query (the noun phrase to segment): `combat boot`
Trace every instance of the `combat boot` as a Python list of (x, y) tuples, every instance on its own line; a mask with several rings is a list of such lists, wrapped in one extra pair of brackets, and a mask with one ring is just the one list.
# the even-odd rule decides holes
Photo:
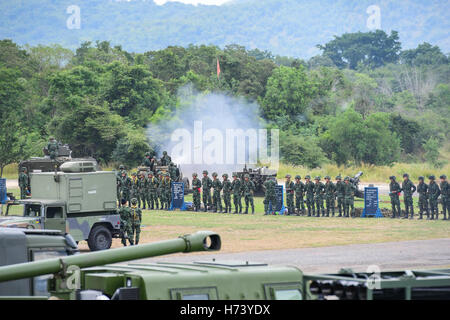
[(237, 214), (238, 212), (238, 210), (236, 206), (235, 209), (234, 214)]
[(254, 214), (255, 213), (254, 206), (252, 206), (252, 214)]
[(243, 213), (242, 212), (242, 207), (240, 207), (239, 210), (239, 214)]
[(246, 207), (244, 214), (248, 214), (248, 207)]
[(420, 218), (419, 216), (418, 220), (422, 220), (423, 219), (423, 215), (421, 211), (420, 213)]

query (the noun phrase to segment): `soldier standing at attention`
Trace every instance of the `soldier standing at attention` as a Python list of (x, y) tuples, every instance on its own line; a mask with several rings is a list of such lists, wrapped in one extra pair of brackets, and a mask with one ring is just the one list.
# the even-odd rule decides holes
[(169, 173), (165, 173), (165, 177), (163, 187), (164, 185), (164, 191), (163, 189), (165, 205), (165, 210), (169, 210), (170, 209), (171, 197), (171, 181)]
[(400, 185), (396, 181), (396, 176), (392, 176), (388, 179), (390, 179), (390, 183), (389, 185), (390, 191), (389, 195), (391, 200), (392, 210), (392, 214), (393, 212), (392, 218), (396, 218), (394, 217), (400, 218), (401, 212), (401, 210), (399, 196), (402, 190), (401, 189)]
[(121, 205), (121, 199), (120, 188), (120, 184), (122, 173), (124, 170), (124, 166), (122, 165), (119, 166), (119, 170), (120, 171), (116, 172), (116, 183), (117, 195), (117, 199), (119, 203), (119, 208)]
[(127, 176), (127, 172), (126, 171), (122, 171), (122, 175), (120, 181), (120, 190), (121, 198), (126, 200), (127, 201), (129, 206), (130, 206), (130, 192), (132, 184), (132, 183), (131, 179)]
[(222, 176), (223, 180), (222, 184), (223, 188), (222, 187), (223, 192), (223, 196), (225, 208), (225, 213), (231, 213), (231, 200), (232, 184), (228, 178), (228, 174), (224, 173)]
[(222, 213), (222, 207), (221, 198), (220, 194), (222, 189), (222, 184), (218, 178), (218, 174), (214, 171), (212, 174), (213, 179), (212, 183), (213, 193), (213, 212), (217, 212)]
[(265, 215), (267, 215), (271, 214), (271, 212), (275, 211), (276, 196), (275, 192), (275, 188), (277, 184), (277, 183), (274, 177), (271, 177), (264, 182), (265, 194), (264, 203), (264, 207)]
[(138, 245), (140, 237), (141, 229), (142, 216), (142, 212), (140, 208), (136, 207), (138, 202), (136, 198), (131, 199), (131, 207), (130, 211), (131, 225), (129, 237), (130, 244), (133, 245)]
[(132, 176), (132, 179), (130, 191), (130, 198), (137, 198), (138, 200), (139, 203), (139, 192), (138, 190), (139, 186), (139, 182), (137, 178), (137, 175), (134, 171), (131, 176)]
[(411, 215), (410, 219), (413, 219), (414, 213), (413, 199), (412, 194), (416, 191), (416, 187), (415, 186), (409, 178), (409, 176), (406, 172), (403, 176), (404, 180), (402, 184), (402, 189), (404, 194), (405, 212), (405, 217), (402, 219), (408, 219), (409, 213), (411, 211)]
[(170, 162), (168, 170), (169, 171), (170, 177), (172, 181), (176, 181), (177, 179), (177, 168), (173, 162)]
[(299, 215), (301, 211), (302, 216), (305, 212), (304, 202), (303, 198), (304, 194), (305, 186), (301, 180), (301, 176), (297, 175), (295, 178), (295, 184), (294, 188), (295, 192), (295, 206)]
[(418, 200), (419, 208), (419, 213), (420, 215), (419, 220), (423, 219), (423, 212), (425, 212), (427, 216), (427, 220), (429, 220), (430, 219), (428, 207), (428, 185), (424, 182), (424, 178), (425, 177), (421, 176), (419, 178), (419, 182), (417, 186), (417, 191), (419, 195), (419, 202)]
[(306, 198), (306, 202), (308, 210), (308, 217), (314, 216), (315, 214), (314, 192), (314, 184), (311, 180), (311, 178), (308, 174), (305, 178), (306, 183), (305, 184)]
[(288, 210), (287, 216), (288, 215), (293, 215), (294, 213), (294, 197), (295, 187), (294, 182), (291, 181), (291, 175), (288, 174), (285, 176), (286, 180), (285, 184), (286, 196), (286, 203)]
[[(163, 175), (161, 171), (158, 171), (158, 179), (157, 198), (157, 209), (159, 209), (163, 210), (164, 204), (164, 198), (163, 191), (164, 185), (163, 187), (164, 182)], [(160, 204), (158, 207), (158, 199)]]
[(158, 202), (157, 193), (158, 183), (158, 179), (153, 176), (153, 172), (151, 170), (148, 174), (147, 183), (147, 199), (148, 209), (154, 210), (155, 208), (158, 209)]
[(252, 214), (254, 214), (254, 203), (253, 194), (255, 190), (255, 186), (253, 182), (249, 180), (249, 176), (250, 175), (246, 174), (244, 176), (244, 180), (242, 184), (241, 191), (242, 189), (242, 194), (244, 197), (245, 202), (246, 206), (245, 214), (248, 214), (249, 203), (250, 203), (252, 210)]
[(349, 211), (351, 207), (351, 211), (350, 214), (352, 218), (355, 218), (354, 213), (354, 196), (356, 188), (351, 182), (350, 184), (350, 179), (348, 176), (344, 178), (344, 190), (345, 194), (344, 199), (345, 203), (344, 216), (348, 218), (349, 216)]
[(28, 187), (29, 187), (29, 180), (26, 167), (22, 167), (18, 178), (18, 182), (20, 189), (20, 198), (22, 199), (26, 199)]
[(338, 217), (342, 217), (342, 213), (344, 212), (344, 201), (345, 189), (344, 191), (345, 186), (340, 175), (336, 176), (336, 185), (335, 183), (336, 188), (337, 204), (339, 213)]
[(199, 180), (197, 176), (198, 176), (197, 173), (193, 173), (192, 175), (193, 179), (192, 181), (193, 197), (193, 202), (196, 213), (197, 212), (200, 210), (201, 206), (201, 201), (200, 194), (202, 185), (200, 180)]
[(320, 217), (320, 210), (322, 213), (322, 217), (326, 216), (325, 215), (325, 212), (323, 200), (323, 196), (325, 187), (323, 183), (320, 181), (320, 177), (318, 175), (316, 178), (315, 176), (314, 193), (314, 200), (316, 204), (317, 213), (316, 217)]
[(170, 162), (171, 162), (171, 158), (167, 153), (167, 151), (163, 151), (163, 155), (161, 159), (161, 165), (164, 166), (169, 166)]
[(332, 216), (333, 218), (335, 215), (335, 196), (336, 188), (334, 184), (331, 180), (330, 176), (326, 176), (325, 179), (326, 180), (325, 187), (326, 208), (326, 216), (329, 217), (329, 213), (331, 208)]
[(121, 242), (123, 246), (127, 246), (126, 239), (130, 237), (129, 236), (131, 233), (131, 220), (130, 222), (131, 216), (131, 210), (127, 205), (126, 207), (127, 202), (125, 199), (121, 199), (121, 206), (119, 210), (118, 208), (118, 213), (120, 216), (120, 228)]
[(436, 176), (433, 175), (429, 176), (428, 195), (431, 214), (431, 220), (434, 220), (434, 215), (436, 212), (436, 220), (438, 220), (438, 199), (441, 193), (439, 187), (435, 181), (435, 177)]
[(241, 181), (238, 177), (236, 173), (232, 174), (233, 179), (232, 183), (233, 199), (235, 210), (234, 214), (241, 213), (242, 213), (241, 191), (242, 182)]
[(55, 160), (58, 155), (58, 144), (54, 137), (50, 137), (49, 142), (47, 146), (47, 149), (49, 153), (50, 159)]
[(138, 207), (141, 208), (141, 201), (143, 205), (142, 207), (144, 211), (146, 209), (147, 195), (146, 190), (147, 192), (147, 180), (144, 173), (141, 173), (139, 177), (138, 184), (138, 195), (137, 199), (138, 203)]
[(447, 220), (447, 212), (449, 215), (448, 219), (450, 220), (450, 188), (449, 184), (446, 179), (447, 179), (446, 175), (442, 175), (440, 176), (441, 184), (440, 182), (441, 196), (443, 213), (444, 217), (443, 220)]
[(205, 213), (208, 209), (208, 206), (211, 206), (211, 195), (210, 190), (212, 186), (212, 181), (208, 176), (208, 171), (206, 170), (203, 171), (202, 186), (202, 194), (204, 207), (204, 211)]

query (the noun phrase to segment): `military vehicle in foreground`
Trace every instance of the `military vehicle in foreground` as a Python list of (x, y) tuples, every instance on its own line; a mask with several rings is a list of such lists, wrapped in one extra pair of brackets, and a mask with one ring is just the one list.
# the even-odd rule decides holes
[[(351, 300), (394, 299), (398, 300), (423, 299), (450, 299), (450, 269), (443, 270), (383, 272), (379, 274), (357, 273), (347, 270), (337, 274), (305, 274), (295, 266), (270, 266), (262, 263), (212, 260), (189, 263), (169, 263), (165, 262), (151, 263), (133, 262), (122, 264), (127, 261), (181, 252), (216, 251), (221, 249), (221, 237), (212, 231), (202, 231), (189, 235), (182, 236), (176, 239), (91, 253), (65, 256), (44, 260), (0, 266), (0, 283), (27, 278), (33, 278), (48, 275), (48, 294), (41, 296), (13, 297), (4, 295), (1, 299), (34, 299), (119, 300), (305, 300)], [(3, 236), (0, 230), (0, 244)]]
[(239, 179), (243, 180), (246, 173), (249, 175), (249, 180), (253, 181), (255, 185), (255, 189), (254, 196), (264, 196), (265, 191), (264, 188), (264, 182), (269, 178), (275, 178), (276, 180), (277, 175), (277, 171), (267, 167), (249, 168), (248, 169), (246, 164), (242, 171), (234, 172), (238, 177)]
[(29, 229), (47, 229), (58, 230), (70, 234), (77, 241), (86, 240), (91, 251), (109, 249), (112, 243), (112, 238), (120, 236), (120, 217), (117, 213), (116, 190), (116, 177), (114, 172), (104, 171), (96, 171), (96, 162), (87, 161), (74, 161), (66, 162), (59, 167), (61, 171), (53, 172), (36, 172), (30, 173), (30, 180), (32, 192), (32, 198), (12, 201), (8, 203), (5, 215), (0, 217), (0, 227), (17, 227)]

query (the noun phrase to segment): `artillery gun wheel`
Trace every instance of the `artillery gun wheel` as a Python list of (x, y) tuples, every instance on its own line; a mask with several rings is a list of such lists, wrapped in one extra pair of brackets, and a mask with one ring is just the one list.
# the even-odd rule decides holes
[(90, 233), (87, 241), (89, 247), (91, 251), (96, 251), (109, 249), (111, 247), (112, 241), (112, 236), (111, 232), (107, 227), (100, 225), (98, 225), (93, 228)]
[(190, 189), (190, 185), (189, 180), (187, 177), (183, 177), (182, 181), (184, 185), (184, 194), (188, 194)]

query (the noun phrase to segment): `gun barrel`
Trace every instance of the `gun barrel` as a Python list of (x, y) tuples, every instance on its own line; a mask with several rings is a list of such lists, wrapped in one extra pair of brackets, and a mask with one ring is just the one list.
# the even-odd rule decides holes
[(186, 235), (175, 239), (140, 245), (81, 254), (32, 262), (9, 265), (0, 267), (0, 282), (20, 279), (55, 273), (62, 271), (69, 266), (74, 265), (80, 268), (84, 268), (145, 258), (175, 253), (182, 252), (209, 251), (213, 251), (220, 250), (221, 244), (221, 240), (219, 235), (210, 231), (201, 231), (190, 235)]

